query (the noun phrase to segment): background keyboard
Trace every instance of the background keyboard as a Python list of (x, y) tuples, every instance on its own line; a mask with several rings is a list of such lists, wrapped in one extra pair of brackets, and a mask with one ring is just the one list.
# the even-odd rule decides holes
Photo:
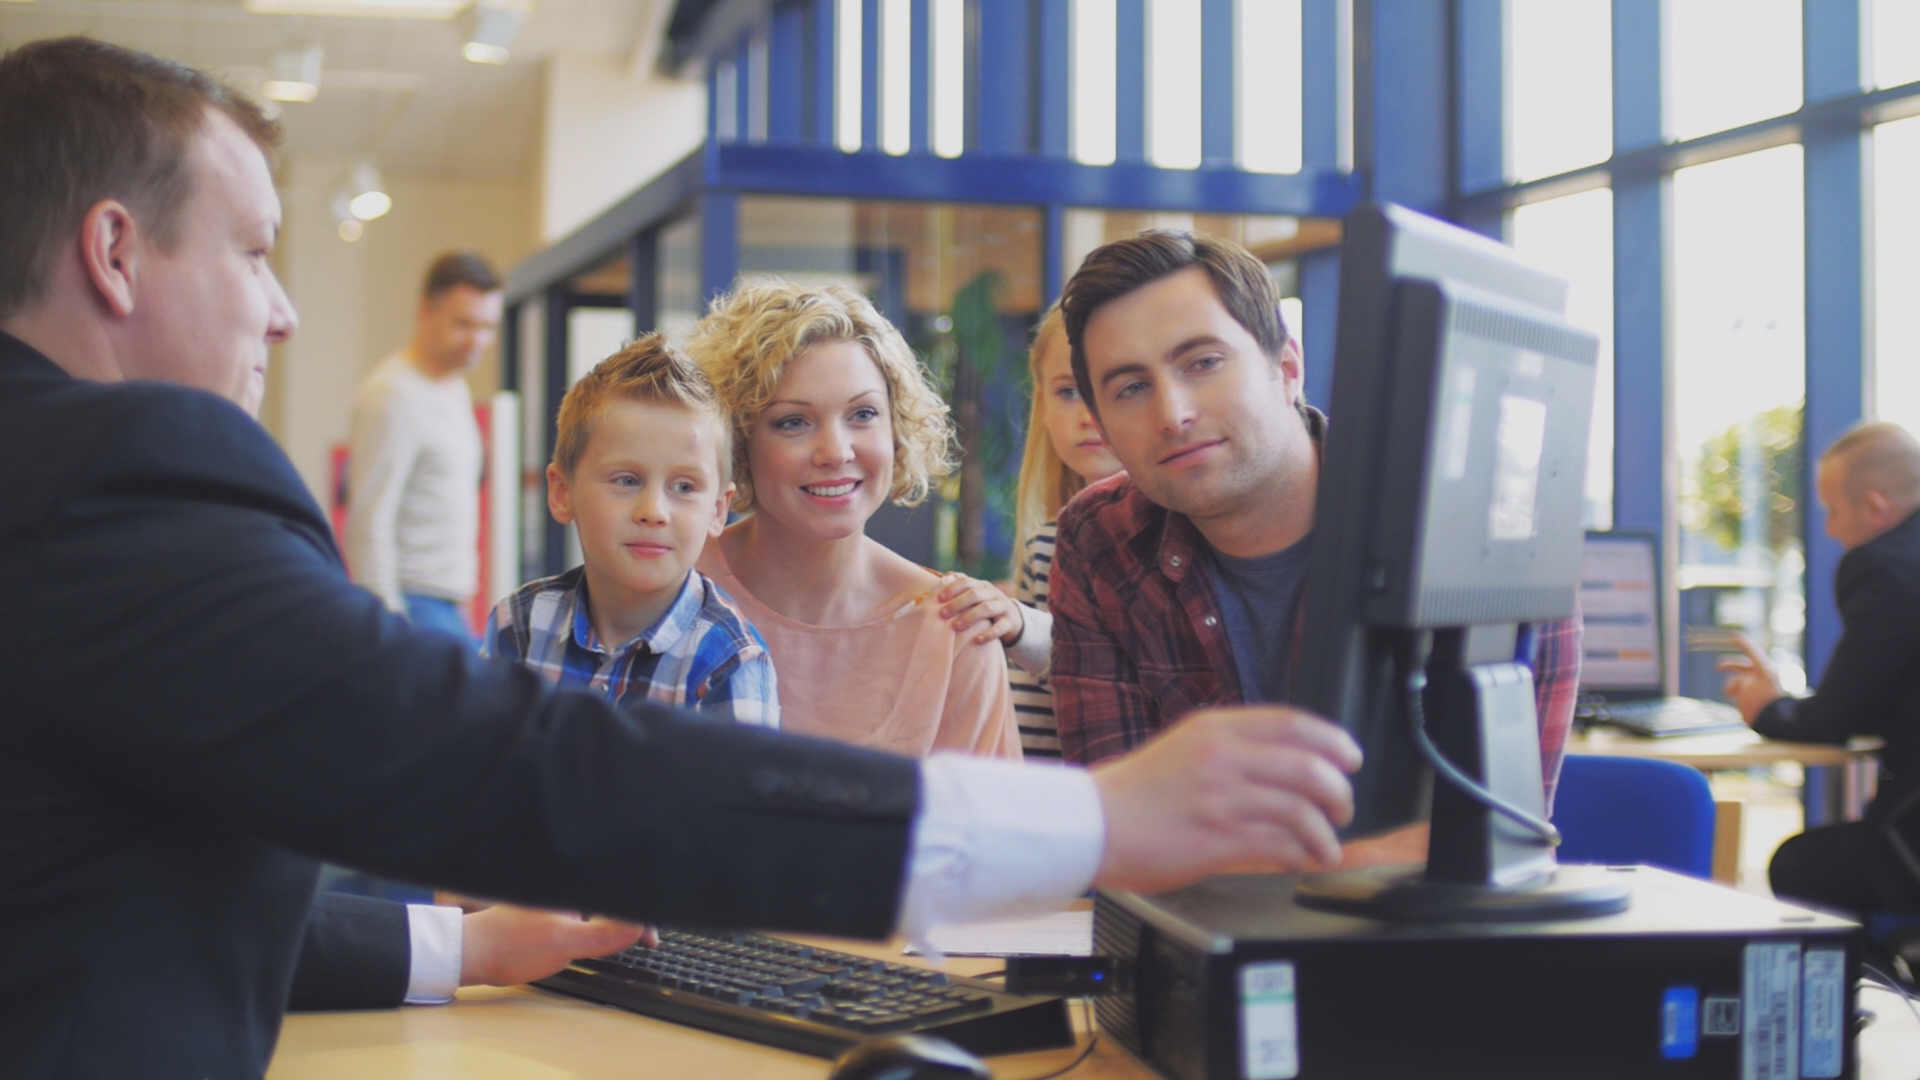
[(1643, 736), (1658, 737), (1742, 729), (1746, 727), (1738, 710), (1727, 704), (1684, 697), (1675, 697), (1619, 702), (1597, 702), (1583, 701), (1576, 707), (1576, 719), (1588, 724), (1608, 724)]
[(662, 929), (658, 948), (635, 946), (611, 957), (583, 960), (536, 985), (646, 1015), (822, 1057), (833, 1057), (869, 1036), (932, 1032), (980, 1056), (1070, 1046), (1074, 1040), (1064, 999), (1011, 996), (984, 982), (753, 934), (712, 935)]

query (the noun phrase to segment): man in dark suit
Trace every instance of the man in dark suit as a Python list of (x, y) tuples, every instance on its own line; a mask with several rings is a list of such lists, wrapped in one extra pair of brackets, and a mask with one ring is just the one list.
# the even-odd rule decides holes
[(1827, 514), (1827, 532), (1847, 550), (1836, 571), (1835, 593), (1844, 628), (1815, 694), (1804, 698), (1786, 697), (1766, 657), (1743, 639), (1746, 657), (1727, 661), (1727, 694), (1755, 730), (1768, 737), (1801, 742), (1841, 743), (1858, 734), (1883, 738), (1881, 789), (1862, 821), (1811, 829), (1784, 842), (1768, 868), (1774, 893), (1862, 916), (1880, 912), (1920, 912), (1920, 702), (1920, 442), (1896, 424), (1874, 423), (1857, 426), (1824, 452), (1817, 474), (1817, 494)]
[[(269, 347), (292, 334), (296, 318), (268, 263), (280, 216), (266, 157), (277, 132), (257, 109), (193, 70), (81, 38), (26, 45), (0, 61), (0, 598), (0, 971), (0, 1076), (245, 1076), (264, 1072), (287, 999), (320, 859), (533, 906), (599, 911), (627, 919), (871, 936), (1061, 904), (1092, 884), (1156, 892), (1241, 862), (1334, 863), (1359, 753), (1337, 727), (1286, 708), (1199, 712), (1142, 751), (1091, 772), (946, 756), (923, 762), (648, 708), (620, 714), (592, 694), (556, 690), (523, 668), (481, 661), (445, 635), (417, 632), (343, 577), (326, 521), (284, 456), (255, 421)], [(325, 961), (327, 942), (309, 940), (309, 960)]]

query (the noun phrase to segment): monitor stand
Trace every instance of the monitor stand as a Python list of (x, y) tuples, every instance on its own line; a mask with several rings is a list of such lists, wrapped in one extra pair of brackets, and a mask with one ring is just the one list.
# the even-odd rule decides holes
[[(1392, 921), (1455, 922), (1543, 921), (1595, 917), (1625, 910), (1630, 891), (1601, 867), (1559, 867), (1550, 846), (1526, 828), (1481, 804), (1442, 778), (1434, 778), (1428, 862), (1422, 867), (1376, 867), (1308, 876), (1298, 886), (1298, 903), (1313, 908)], [(1423, 709), (1435, 745), (1443, 757), (1505, 801), (1544, 821), (1546, 815), (1539, 758), (1533, 679), (1528, 667), (1514, 661), (1466, 665), (1466, 631), (1450, 630), (1435, 634)]]

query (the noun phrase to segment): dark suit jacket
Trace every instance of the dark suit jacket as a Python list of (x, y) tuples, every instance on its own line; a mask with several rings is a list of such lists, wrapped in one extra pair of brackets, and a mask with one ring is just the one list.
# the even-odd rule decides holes
[(404, 1003), (411, 974), (411, 939), (406, 905), (386, 900), (323, 891), (315, 896), (304, 927), (289, 994), (288, 1007), (292, 1011), (388, 1008)]
[(880, 936), (892, 928), (918, 795), (918, 768), (907, 759), (649, 708), (619, 714), (591, 693), (555, 690), (519, 666), (478, 660), (449, 637), (416, 631), (343, 576), (326, 521), (280, 450), (251, 418), (218, 397), (170, 385), (78, 382), (17, 341), (0, 333), (0, 779), (0, 1076), (15, 1077), (242, 1077), (264, 1072), (285, 1004), (320, 859), (478, 895), (661, 922)]
[[(1884, 822), (1890, 811), (1920, 789), (1920, 514), (1915, 514), (1881, 537), (1852, 549), (1842, 559), (1836, 571), (1835, 593), (1844, 628), (1814, 695), (1803, 699), (1784, 698), (1769, 705), (1756, 720), (1754, 728), (1768, 737), (1807, 742), (1840, 743), (1855, 735), (1877, 735), (1884, 740), (1882, 783), (1867, 820)], [(1920, 812), (1908, 812), (1895, 824), (1911, 846), (1920, 851)]]

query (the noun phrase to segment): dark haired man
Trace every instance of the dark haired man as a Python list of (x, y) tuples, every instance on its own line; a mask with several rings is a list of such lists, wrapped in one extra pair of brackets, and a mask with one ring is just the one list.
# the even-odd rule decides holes
[(1091, 772), (946, 756), (923, 762), (640, 707), (622, 714), (590, 692), (557, 690), (519, 665), (485, 662), (445, 635), (417, 630), (343, 577), (326, 521), (284, 456), (252, 418), (270, 345), (293, 333), (294, 315), (267, 262), (280, 217), (266, 156), (276, 132), (257, 110), (194, 70), (98, 42), (62, 38), (0, 56), (0, 486), (0, 592), (15, 609), (0, 631), (0, 1075), (10, 1077), (259, 1076), (267, 1067), (320, 858), (476, 895), (673, 922), (871, 936), (1064, 903), (1093, 883), (1156, 892), (1253, 857), (1299, 866), (1339, 857), (1334, 828), (1349, 817), (1357, 749), (1335, 726), (1286, 708), (1209, 712), (1124, 760)]
[[(1108, 244), (1090, 254), (1065, 288), (1062, 302), (1076, 382), (1125, 472), (1088, 488), (1062, 511), (1050, 582), (1055, 622), (1052, 680), (1065, 757), (1088, 764), (1127, 752), (1192, 710), (1221, 705), (1291, 700), (1325, 418), (1303, 401), (1301, 354), (1278, 317), (1279, 291), (1263, 264), (1232, 242), (1157, 230)], [(1565, 621), (1544, 628), (1535, 654), (1543, 761), (1550, 796), (1572, 710), (1578, 662), (1577, 626)], [(1423, 834), (1416, 830), (1379, 849), (1379, 857), (1422, 858)]]
[(482, 474), (483, 449), (465, 376), (494, 340), (501, 317), (503, 297), (500, 280), (484, 258), (472, 252), (449, 252), (432, 262), (424, 283), (410, 343), (371, 369), (356, 393), (352, 414), (346, 559), (353, 578), (414, 623), (473, 638), (464, 609), (478, 587), (478, 487)]

